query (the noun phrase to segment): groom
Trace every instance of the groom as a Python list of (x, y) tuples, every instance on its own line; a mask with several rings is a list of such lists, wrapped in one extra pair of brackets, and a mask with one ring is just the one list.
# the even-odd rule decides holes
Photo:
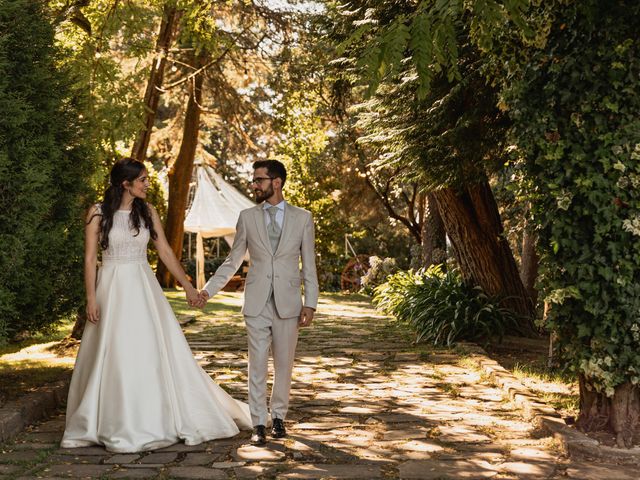
[[(261, 445), (266, 443), (268, 362), (270, 348), (273, 355), (275, 375), (271, 396), (272, 438), (286, 437), (284, 421), (288, 407), (292, 372), (299, 327), (310, 326), (317, 303), (319, 291), (316, 271), (314, 245), (314, 226), (310, 212), (290, 205), (284, 200), (282, 189), (286, 179), (285, 165), (276, 160), (264, 160), (253, 163), (254, 174), (252, 185), (258, 205), (240, 212), (234, 242), (228, 257), (206, 284), (201, 293), (201, 306), (220, 290), (238, 270), (248, 249), (250, 265), (245, 284), (243, 312), (248, 336), (249, 366), (249, 404), (254, 430), (251, 440), (253, 444)], [(304, 285), (304, 305), (301, 296), (300, 285)]]

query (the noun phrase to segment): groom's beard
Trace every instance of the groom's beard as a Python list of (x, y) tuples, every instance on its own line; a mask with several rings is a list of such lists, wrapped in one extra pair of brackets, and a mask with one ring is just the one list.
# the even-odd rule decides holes
[(274, 191), (272, 186), (270, 185), (267, 190), (254, 189), (254, 191), (256, 203), (260, 203), (270, 198), (274, 195)]

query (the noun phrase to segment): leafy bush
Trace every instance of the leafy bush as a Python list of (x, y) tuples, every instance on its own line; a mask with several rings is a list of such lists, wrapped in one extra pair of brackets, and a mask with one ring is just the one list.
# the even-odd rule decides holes
[(362, 278), (362, 286), (365, 293), (371, 295), (376, 287), (383, 283), (387, 280), (388, 276), (398, 271), (395, 259), (386, 257), (384, 259), (377, 256), (371, 256), (369, 259), (370, 267), (366, 274)]
[(443, 271), (442, 266), (430, 266), (426, 271), (401, 271), (389, 277), (387, 282), (375, 288), (373, 300), (378, 309), (410, 325), (417, 333), (417, 342), (424, 341), (439, 345), (449, 345), (458, 340), (471, 340), (501, 337), (507, 331), (517, 329), (518, 317), (509, 310), (500, 306), (499, 300), (488, 297), (480, 288), (467, 286), (462, 280), (458, 272), (454, 270)]
[(66, 72), (59, 70), (60, 53), (54, 46), (54, 32), (44, 9), (45, 2), (34, 2), (26, 0), (9, 0), (0, 3), (0, 145), (0, 340), (14, 337), (20, 333), (41, 330), (74, 311), (82, 304), (84, 293), (82, 270), (83, 266), (83, 242), (84, 210), (91, 200), (90, 179), (95, 169), (94, 150), (87, 143), (87, 127), (81, 114), (82, 100), (74, 90), (73, 81)]
[(537, 228), (541, 258), (539, 285), (541, 295), (550, 305), (546, 326), (556, 335), (559, 354), (573, 370), (583, 376), (587, 391), (597, 391), (611, 398), (621, 384), (640, 385), (640, 115), (640, 43), (636, 40), (640, 22), (640, 4), (636, 2), (600, 2), (589, 0), (558, 8), (546, 48), (526, 57), (525, 67), (518, 82), (511, 77), (505, 99), (514, 122), (513, 143), (518, 145), (518, 154), (526, 159), (526, 185), (532, 204), (532, 222)]

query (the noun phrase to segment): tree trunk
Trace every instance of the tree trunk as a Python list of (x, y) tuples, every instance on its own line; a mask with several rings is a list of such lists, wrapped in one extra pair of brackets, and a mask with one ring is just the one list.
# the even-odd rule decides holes
[(76, 315), (76, 320), (74, 326), (70, 335), (73, 339), (77, 340), (81, 340), (83, 334), (87, 319), (86, 315), (85, 306), (83, 305), (78, 308)]
[[(204, 73), (197, 74), (191, 85), (189, 100), (186, 110), (182, 141), (178, 155), (168, 175), (169, 183), (169, 196), (165, 232), (168, 242), (179, 261), (181, 260), (184, 234), (184, 221), (188, 198), (189, 186), (192, 177), (194, 161), (198, 140), (202, 98), (202, 88)], [(157, 275), (158, 280), (163, 287), (174, 287), (177, 283), (164, 264), (159, 260)], [(196, 60), (195, 68), (199, 69), (206, 64), (207, 55), (201, 53)]]
[(422, 226), (422, 230), (423, 264), (425, 268), (435, 264), (444, 264), (446, 260), (446, 235), (442, 218), (438, 210), (433, 192), (426, 195), (426, 205), (424, 218)]
[(577, 423), (578, 428), (584, 431), (609, 431), (616, 435), (617, 446), (621, 448), (631, 448), (633, 444), (633, 436), (640, 418), (640, 390), (638, 386), (627, 382), (616, 387), (613, 396), (609, 398), (604, 393), (600, 393), (591, 387), (583, 375), (579, 375), (580, 405), (580, 413)]
[(497, 206), (487, 180), (480, 183), (470, 185), (460, 192), (450, 188), (435, 191), (433, 195), (444, 224), (445, 229), (454, 249), (454, 253), (464, 278), (472, 283), (481, 287), (488, 295), (502, 297), (504, 306), (523, 316), (521, 324), (522, 333), (533, 334), (532, 320), (534, 312), (533, 305), (521, 281), (517, 266), (507, 241), (503, 235), (503, 229)]
[(167, 54), (172, 43), (177, 22), (178, 16), (176, 7), (165, 3), (163, 13), (163, 17), (156, 44), (156, 56), (152, 65), (144, 97), (145, 111), (144, 127), (138, 133), (132, 149), (131, 157), (143, 162), (146, 158), (146, 155), (155, 119), (163, 82), (164, 74), (167, 58)]
[(521, 265), (520, 274), (524, 287), (531, 299), (534, 306), (537, 304), (537, 299), (538, 293), (534, 286), (537, 278), (538, 272), (539, 257), (536, 251), (536, 243), (537, 239), (535, 234), (525, 227), (522, 242)]

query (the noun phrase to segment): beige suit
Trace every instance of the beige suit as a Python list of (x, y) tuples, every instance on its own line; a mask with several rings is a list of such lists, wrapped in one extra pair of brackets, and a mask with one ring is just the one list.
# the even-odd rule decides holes
[(316, 308), (319, 291), (316, 270), (314, 244), (314, 226), (310, 212), (286, 203), (281, 235), (277, 250), (273, 252), (267, 232), (264, 209), (262, 204), (245, 210), (240, 213), (233, 245), (227, 258), (203, 288), (213, 297), (238, 270), (248, 249), (250, 259), (250, 265), (245, 284), (243, 311), (247, 327), (249, 348), (249, 403), (254, 425), (267, 425), (266, 391), (268, 355), (271, 347), (274, 359), (275, 378), (271, 397), (271, 417), (284, 419), (288, 408), (289, 391), (297, 338), (298, 320), (302, 307), (301, 286), (304, 285), (304, 306)]

